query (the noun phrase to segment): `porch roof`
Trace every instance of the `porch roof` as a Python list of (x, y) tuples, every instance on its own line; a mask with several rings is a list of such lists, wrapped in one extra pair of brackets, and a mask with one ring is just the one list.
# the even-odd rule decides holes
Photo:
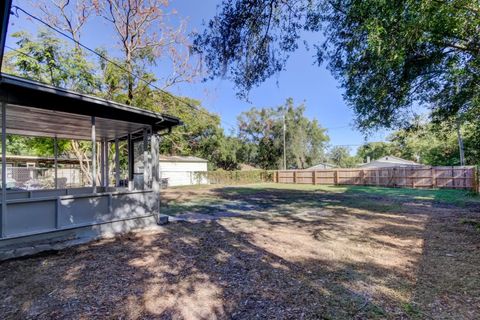
[(2, 73), (0, 77), (0, 102), (6, 102), (6, 121), (7, 133), (34, 136), (40, 136), (84, 140), (91, 140), (91, 116), (96, 117), (96, 136), (99, 140), (105, 138), (109, 140), (126, 138), (127, 134), (138, 132), (146, 128), (157, 132), (170, 129), (175, 126), (183, 124), (178, 118), (145, 110), (68, 90)]

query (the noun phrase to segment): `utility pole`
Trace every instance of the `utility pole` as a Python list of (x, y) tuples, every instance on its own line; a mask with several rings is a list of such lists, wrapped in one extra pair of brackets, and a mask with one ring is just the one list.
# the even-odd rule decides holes
[(464, 147), (463, 140), (461, 132), (460, 120), (457, 116), (456, 122), (456, 126), (458, 142), (459, 146), (460, 160), (460, 165), (462, 166), (466, 165), (465, 164)]
[(286, 170), (286, 124), (285, 113), (284, 111), (283, 118), (283, 158), (284, 170)]

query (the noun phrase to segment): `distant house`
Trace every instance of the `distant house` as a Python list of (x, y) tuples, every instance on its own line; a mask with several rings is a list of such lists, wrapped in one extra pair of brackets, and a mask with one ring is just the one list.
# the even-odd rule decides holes
[(422, 164), (410, 160), (406, 160), (398, 157), (392, 156), (388, 155), (390, 156), (385, 156), (376, 160), (363, 164), (358, 167), (363, 168), (373, 168), (394, 167), (405, 167), (418, 166), (422, 166)]
[(315, 165), (306, 169), (307, 170), (316, 170), (327, 169), (331, 169), (336, 167), (336, 165), (327, 163), (319, 163)]
[[(159, 156), (159, 169), (162, 180), (169, 186), (178, 186), (198, 184), (205, 184), (208, 182), (206, 176), (201, 176), (199, 173), (208, 171), (208, 161), (199, 157), (189, 156)], [(140, 156), (135, 163), (135, 173), (140, 177), (143, 170), (143, 161)]]
[[(28, 156), (20, 155), (6, 155), (7, 178), (9, 182), (9, 187), (14, 188), (29, 188), (31, 189), (47, 187), (52, 183), (55, 176), (55, 157)], [(78, 159), (59, 157), (57, 160), (57, 187), (62, 188), (71, 187), (83, 187), (84, 177), (80, 169)]]

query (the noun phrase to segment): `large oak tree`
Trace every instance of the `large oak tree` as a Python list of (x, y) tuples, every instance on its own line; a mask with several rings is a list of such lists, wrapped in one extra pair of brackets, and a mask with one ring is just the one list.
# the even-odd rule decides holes
[(233, 80), (242, 96), (248, 95), (248, 91), (284, 68), (290, 54), (299, 48), (306, 32), (318, 34), (317, 41), (307, 45), (314, 50), (314, 61), (320, 64), (325, 60), (333, 73), (339, 79), (344, 91), (345, 99), (354, 110), (358, 127), (364, 130), (385, 127), (389, 128), (402, 126), (411, 120), (418, 105), (432, 109), (434, 118), (468, 117), (480, 107), (480, 3), (475, 0), (271, 0), (224, 0), (217, 15), (208, 22), (206, 30), (196, 38), (196, 49), (204, 55), (211, 77), (226, 76)]

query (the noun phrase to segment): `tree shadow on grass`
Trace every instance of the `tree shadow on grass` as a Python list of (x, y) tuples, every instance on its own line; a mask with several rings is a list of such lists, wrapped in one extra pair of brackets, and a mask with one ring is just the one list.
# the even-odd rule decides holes
[[(439, 314), (443, 317), (474, 319), (480, 312), (479, 272), (476, 266), (480, 265), (480, 258), (478, 244), (480, 235), (473, 227), (461, 222), (469, 217), (475, 221), (480, 221), (480, 211), (477, 206), (478, 198), (458, 190), (408, 190), (380, 188), (380, 193), (377, 188), (361, 187), (342, 187), (344, 193), (334, 194), (318, 190), (307, 191), (303, 190), (238, 187), (217, 190), (219, 199), (246, 199), (268, 212), (275, 212), (285, 218), (280, 220), (258, 214), (248, 217), (248, 219), (269, 221), (269, 226), (299, 225), (308, 223), (312, 236), (317, 240), (328, 240), (340, 236), (358, 244), (369, 244), (374, 248), (389, 248), (393, 250), (411, 250), (418, 247), (418, 242), (422, 243), (412, 269), (416, 269), (408, 276), (419, 280), (410, 302), (404, 304), (404, 309), (410, 317), (426, 316), (430, 313)], [(349, 232), (350, 228), (340, 221), (353, 217), (372, 222), (381, 218), (381, 225), (372, 227), (367, 233)], [(309, 221), (299, 214), (299, 207), (311, 212), (320, 214), (328, 210), (332, 211), (336, 219)], [(460, 201), (450, 201), (457, 196)]]
[(378, 306), (368, 294), (356, 289), (353, 283), (359, 281), (382, 287), (397, 287), (400, 280), (397, 271), (366, 263), (362, 264), (318, 258), (289, 261), (258, 246), (248, 233), (234, 232), (216, 222), (201, 224), (186, 223), (169, 225), (163, 232), (146, 235), (131, 235), (62, 251), (58, 254), (6, 262), (1, 265), (2, 277), (0, 285), (2, 298), (1, 309), (6, 318), (84, 318), (103, 317), (189, 319), (235, 318), (242, 319), (267, 318), (344, 319), (384, 313), (389, 304)]

